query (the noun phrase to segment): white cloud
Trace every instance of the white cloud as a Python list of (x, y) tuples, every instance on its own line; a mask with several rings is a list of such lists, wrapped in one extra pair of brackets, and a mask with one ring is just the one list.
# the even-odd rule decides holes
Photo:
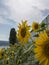
[(49, 0), (32, 0), (33, 6), (35, 6), (41, 10), (48, 9), (49, 9)]
[(15, 22), (15, 21), (9, 18), (4, 16), (0, 16), (0, 24), (6, 24), (10, 26), (10, 25), (13, 26), (14, 26)]
[(49, 5), (48, 7), (49, 3), (49, 1), (47, 0), (7, 0), (9, 1), (5, 0), (5, 5), (8, 6), (11, 13), (11, 16), (10, 17), (16, 21), (18, 21), (15, 23), (19, 22), (18, 23), (22, 20), (28, 20), (29, 22), (36, 21), (40, 21), (41, 22), (44, 17), (41, 12), (41, 10), (49, 9)]

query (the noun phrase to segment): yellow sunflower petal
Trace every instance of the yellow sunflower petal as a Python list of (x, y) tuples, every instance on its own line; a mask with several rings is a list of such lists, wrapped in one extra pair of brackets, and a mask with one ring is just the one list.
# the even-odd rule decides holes
[(42, 64), (44, 65), (48, 65), (48, 59), (45, 59), (45, 62), (44, 60)]
[[(43, 50), (39, 47), (40, 48), (34, 48), (34, 51), (35, 53), (40, 52)], [(40, 49), (40, 50), (39, 51), (39, 49)]]
[(40, 63), (44, 62), (47, 58), (43, 56), (41, 56), (40, 61)]
[(35, 41), (37, 45), (43, 45), (43, 41), (44, 43), (43, 39), (37, 38)]
[(40, 38), (44, 40), (46, 40), (48, 37), (45, 31), (44, 34), (42, 33), (39, 34)]

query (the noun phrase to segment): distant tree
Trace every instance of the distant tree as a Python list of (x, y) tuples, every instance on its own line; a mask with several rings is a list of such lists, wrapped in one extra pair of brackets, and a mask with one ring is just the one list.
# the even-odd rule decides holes
[(14, 45), (17, 41), (17, 39), (16, 34), (17, 34), (15, 30), (15, 28), (12, 28), (10, 31), (9, 42), (10, 44)]

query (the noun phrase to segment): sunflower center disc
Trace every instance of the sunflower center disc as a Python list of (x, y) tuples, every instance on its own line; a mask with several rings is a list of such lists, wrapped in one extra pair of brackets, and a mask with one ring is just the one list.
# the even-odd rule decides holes
[(38, 29), (38, 24), (36, 24), (35, 27), (35, 29)]
[(45, 45), (45, 53), (48, 58), (49, 56), (49, 43)]
[(25, 37), (26, 33), (26, 28), (22, 28), (21, 31), (21, 36), (24, 37)]

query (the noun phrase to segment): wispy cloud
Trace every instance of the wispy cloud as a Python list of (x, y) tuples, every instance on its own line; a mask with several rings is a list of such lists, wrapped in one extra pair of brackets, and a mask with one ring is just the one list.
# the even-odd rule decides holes
[[(42, 20), (44, 17), (47, 13), (46, 11), (46, 14), (45, 13), (44, 12), (42, 13), (41, 10), (45, 11), (45, 9), (49, 9), (49, 5), (48, 7), (49, 3), (49, 1), (47, 0), (36, 0), (38, 1), (32, 0), (5, 0), (5, 4), (8, 8), (9, 6), (10, 16), (10, 17), (14, 19), (15, 21), (16, 19), (16, 23), (21, 21), (22, 19), (26, 19), (31, 22), (35, 20), (36, 21), (37, 20), (38, 21), (42, 21)], [(43, 14), (44, 14), (45, 14), (44, 16)], [(36, 7), (36, 8), (35, 9), (35, 7)]]
[[(31, 22), (35, 20), (36, 22), (36, 20), (39, 21), (43, 21), (41, 20), (45, 17), (43, 16), (47, 16), (48, 14), (47, 10), (49, 10), (49, 5), (48, 7), (49, 3), (49, 0), (36, 0), (38, 1), (32, 0), (3, 0), (5, 1), (2, 0), (0, 5), (1, 5), (0, 9), (1, 7), (1, 11), (0, 12), (1, 12), (0, 16), (1, 16), (5, 15), (3, 16), (7, 18), (10, 19), (9, 18), (13, 20), (17, 23), (18, 22), (19, 23), (22, 19), (25, 20), (23, 19), (27, 20)], [(5, 20), (8, 21), (7, 19)], [(45, 13), (46, 13), (46, 14), (45, 15)]]

